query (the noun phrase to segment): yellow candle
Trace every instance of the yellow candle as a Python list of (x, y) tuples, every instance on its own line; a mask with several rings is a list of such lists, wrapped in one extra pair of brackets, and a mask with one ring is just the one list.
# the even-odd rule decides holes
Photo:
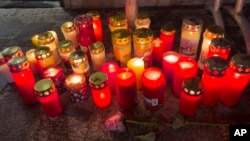
[(133, 70), (136, 75), (137, 85), (137, 89), (140, 89), (141, 87), (141, 80), (142, 74), (144, 70), (144, 62), (142, 58), (133, 58), (129, 60), (127, 64), (127, 67)]
[(30, 66), (33, 72), (36, 73), (37, 73), (37, 61), (35, 57), (35, 49), (31, 49), (27, 51), (26, 54), (27, 59), (30, 64)]

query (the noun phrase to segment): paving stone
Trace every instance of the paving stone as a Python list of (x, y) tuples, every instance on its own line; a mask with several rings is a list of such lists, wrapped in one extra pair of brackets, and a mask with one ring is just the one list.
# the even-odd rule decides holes
[(20, 32), (25, 25), (25, 23), (12, 21), (11, 22), (5, 23), (0, 23), (1, 30), (0, 33), (0, 38), (8, 38), (16, 36), (16, 34)]

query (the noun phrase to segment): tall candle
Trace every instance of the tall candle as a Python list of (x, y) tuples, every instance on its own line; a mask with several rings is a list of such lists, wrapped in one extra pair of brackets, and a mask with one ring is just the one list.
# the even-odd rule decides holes
[(76, 30), (73, 22), (69, 21), (65, 22), (61, 25), (61, 30), (65, 39), (65, 40), (69, 40), (72, 41), (73, 45), (73, 46), (75, 49), (79, 47), (78, 41), (77, 38)]
[(163, 55), (162, 60), (162, 68), (164, 75), (166, 79), (166, 80), (171, 81), (173, 80), (174, 71), (174, 67), (176, 64), (179, 58), (180, 58), (180, 54), (176, 52), (172, 51), (167, 51), (169, 52), (165, 52)]
[(64, 64), (64, 65), (67, 69), (71, 69), (71, 65), (69, 59), (71, 53), (75, 51), (75, 49), (73, 45), (73, 42), (70, 40), (62, 40), (64, 41), (60, 41), (59, 44), (58, 50)]
[(164, 101), (165, 83), (165, 79), (163, 74), (160, 69), (152, 67), (145, 69), (142, 76), (142, 89), (144, 98), (144, 102), (147, 109), (150, 110), (157, 110), (163, 105)]
[(72, 74), (68, 76), (67, 76), (65, 80), (65, 83), (67, 90), (68, 93), (72, 102), (81, 103), (85, 101), (87, 99), (88, 95), (86, 80), (85, 76), (81, 74)]
[(185, 80), (183, 82), (183, 86), (181, 92), (179, 104), (179, 111), (184, 115), (189, 117), (190, 116), (194, 116), (197, 111), (198, 110), (201, 99), (202, 91), (202, 84), (199, 78), (191, 78), (193, 79)]
[(14, 81), (12, 75), (8, 66), (6, 62), (4, 56), (3, 58), (1, 51), (0, 53), (0, 73), (3, 78), (9, 83), (13, 83)]
[(92, 17), (93, 25), (94, 33), (96, 42), (97, 41), (101, 41), (101, 42), (105, 41), (103, 39), (103, 30), (102, 23), (100, 15), (101, 14), (97, 11), (90, 11), (85, 14), (91, 17)]
[(48, 79), (41, 79), (35, 84), (34, 89), (37, 98), (41, 106), (47, 117), (51, 119), (52, 120), (56, 120), (60, 115), (63, 111), (63, 108), (59, 97), (57, 91), (56, 87), (54, 85), (52, 80)]
[(37, 100), (34, 91), (35, 79), (33, 74), (31, 70), (28, 62), (25, 56), (21, 56), (19, 57), (15, 57), (9, 60), (8, 63), (9, 68), (11, 72), (20, 96), (25, 104), (32, 104), (36, 103)]
[(24, 56), (24, 54), (22, 50), (21, 51), (21, 47), (17, 46), (10, 46), (6, 48), (2, 51), (3, 58), (4, 57), (6, 62), (8, 63), (8, 61), (12, 58), (22, 56)]
[(107, 108), (111, 103), (111, 96), (110, 89), (106, 81), (107, 79), (107, 75), (105, 73), (99, 72), (95, 72), (89, 77), (89, 81), (93, 98), (94, 100), (95, 105), (99, 108)]
[(182, 86), (183, 80), (194, 78), (196, 75), (198, 68), (196, 61), (193, 57), (181, 56), (183, 57), (180, 57), (176, 65), (175, 66), (174, 70), (173, 83), (173, 90), (174, 94), (178, 99), (180, 96)]
[(100, 41), (98, 41), (90, 45), (90, 51), (92, 63), (94, 71), (99, 71), (99, 70), (102, 65), (103, 64), (104, 64), (106, 60), (105, 53), (105, 48), (102, 42)]
[(69, 58), (70, 58), (71, 67), (72, 67), (74, 73), (84, 74), (87, 78), (90, 74), (89, 67), (88, 59), (86, 53), (82, 51), (77, 50), (71, 53)]
[(125, 110), (130, 110), (135, 107), (136, 103), (137, 92), (136, 87), (136, 78), (135, 74), (131, 69), (127, 68), (120, 68), (118, 72), (116, 78), (116, 88), (117, 100), (120, 107)]
[(225, 77), (226, 71), (228, 67), (228, 63), (227, 60), (217, 56), (218, 57), (211, 57), (206, 60), (206, 64), (205, 65), (203, 74), (202, 79), (203, 89), (202, 100), (202, 104), (206, 106), (212, 106), (216, 105), (219, 100), (219, 96), (223, 88), (223, 85), (226, 80)]
[(115, 83), (117, 72), (119, 68), (118, 64), (114, 62), (108, 62), (106, 63), (105, 63), (101, 66), (100, 71), (105, 73), (106, 75), (107, 73), (108, 79), (108, 85), (109, 85), (112, 92), (115, 92), (115, 87), (116, 81)]
[(148, 14), (144, 12), (140, 12), (136, 15), (136, 19), (134, 20), (135, 28), (135, 29), (144, 28), (149, 28), (150, 26), (151, 21)]
[(152, 43), (152, 47), (153, 51), (152, 54), (153, 62), (161, 62), (163, 53), (164, 53), (164, 47), (163, 40), (160, 39), (160, 38), (157, 38), (153, 39)]
[(161, 28), (160, 34), (160, 38), (163, 42), (164, 46), (163, 44), (164, 48), (164, 52), (169, 51), (171, 51), (173, 49), (173, 45), (176, 31), (175, 32), (175, 27), (172, 25), (168, 24), (164, 24)]
[(228, 56), (230, 52), (231, 47), (231, 43), (228, 39), (224, 38), (215, 38), (211, 40), (211, 44), (209, 46), (208, 55), (207, 53), (207, 58), (209, 58), (213, 56), (218, 56), (227, 60), (228, 58)]
[(65, 88), (65, 78), (64, 74), (63, 69), (57, 66), (53, 67), (50, 67), (46, 69), (45, 70), (43, 73), (43, 78), (48, 78), (52, 80), (56, 87), (59, 93), (60, 94), (64, 93), (66, 89)]
[(248, 84), (250, 79), (250, 56), (245, 54), (235, 54), (231, 59), (230, 63), (226, 76), (224, 87), (220, 95), (220, 100), (224, 105), (229, 106), (234, 106), (238, 104), (242, 95)]
[(140, 89), (142, 87), (141, 80), (142, 74), (144, 70), (144, 63), (142, 59), (143, 58), (133, 58), (129, 60), (127, 64), (127, 67), (131, 69), (136, 75), (137, 89)]

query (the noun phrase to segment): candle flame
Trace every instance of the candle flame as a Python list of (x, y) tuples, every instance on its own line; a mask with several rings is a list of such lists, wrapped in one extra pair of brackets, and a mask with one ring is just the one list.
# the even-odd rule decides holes
[(115, 72), (116, 70), (115, 66), (112, 64), (111, 63), (108, 67), (109, 72)]
[(52, 77), (57, 75), (59, 71), (58, 69), (54, 68), (50, 68), (48, 69), (44, 72), (46, 75), (47, 76)]
[(105, 98), (105, 94), (104, 93), (100, 93), (100, 98), (103, 99)]
[(81, 82), (82, 80), (81, 76), (76, 75), (72, 76), (71, 81), (71, 82), (76, 84), (77, 83)]
[(157, 71), (149, 71), (145, 73), (145, 77), (151, 80), (156, 80), (160, 77), (161, 73)]
[(166, 62), (176, 63), (178, 61), (178, 57), (174, 55), (168, 55), (164, 57), (164, 60), (168, 61)]
[(180, 62), (179, 64), (182, 69), (188, 69), (193, 67), (195, 65), (193, 63), (189, 62)]

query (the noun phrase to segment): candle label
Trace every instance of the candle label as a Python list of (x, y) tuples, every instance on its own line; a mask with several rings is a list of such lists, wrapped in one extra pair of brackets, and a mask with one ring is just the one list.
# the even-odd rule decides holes
[(153, 106), (157, 106), (159, 103), (158, 104), (158, 99), (152, 99), (146, 98), (144, 95), (144, 100), (147, 105)]
[(179, 49), (180, 54), (188, 56), (195, 56), (196, 50), (197, 45), (198, 47), (198, 42), (197, 44), (196, 40), (191, 40), (188, 38), (182, 38), (180, 45), (180, 51)]
[(87, 91), (87, 87), (85, 83), (84, 85), (81, 85), (81, 87), (79, 91), (68, 90), (69, 95), (72, 102), (81, 103), (85, 100), (87, 99), (88, 95)]

